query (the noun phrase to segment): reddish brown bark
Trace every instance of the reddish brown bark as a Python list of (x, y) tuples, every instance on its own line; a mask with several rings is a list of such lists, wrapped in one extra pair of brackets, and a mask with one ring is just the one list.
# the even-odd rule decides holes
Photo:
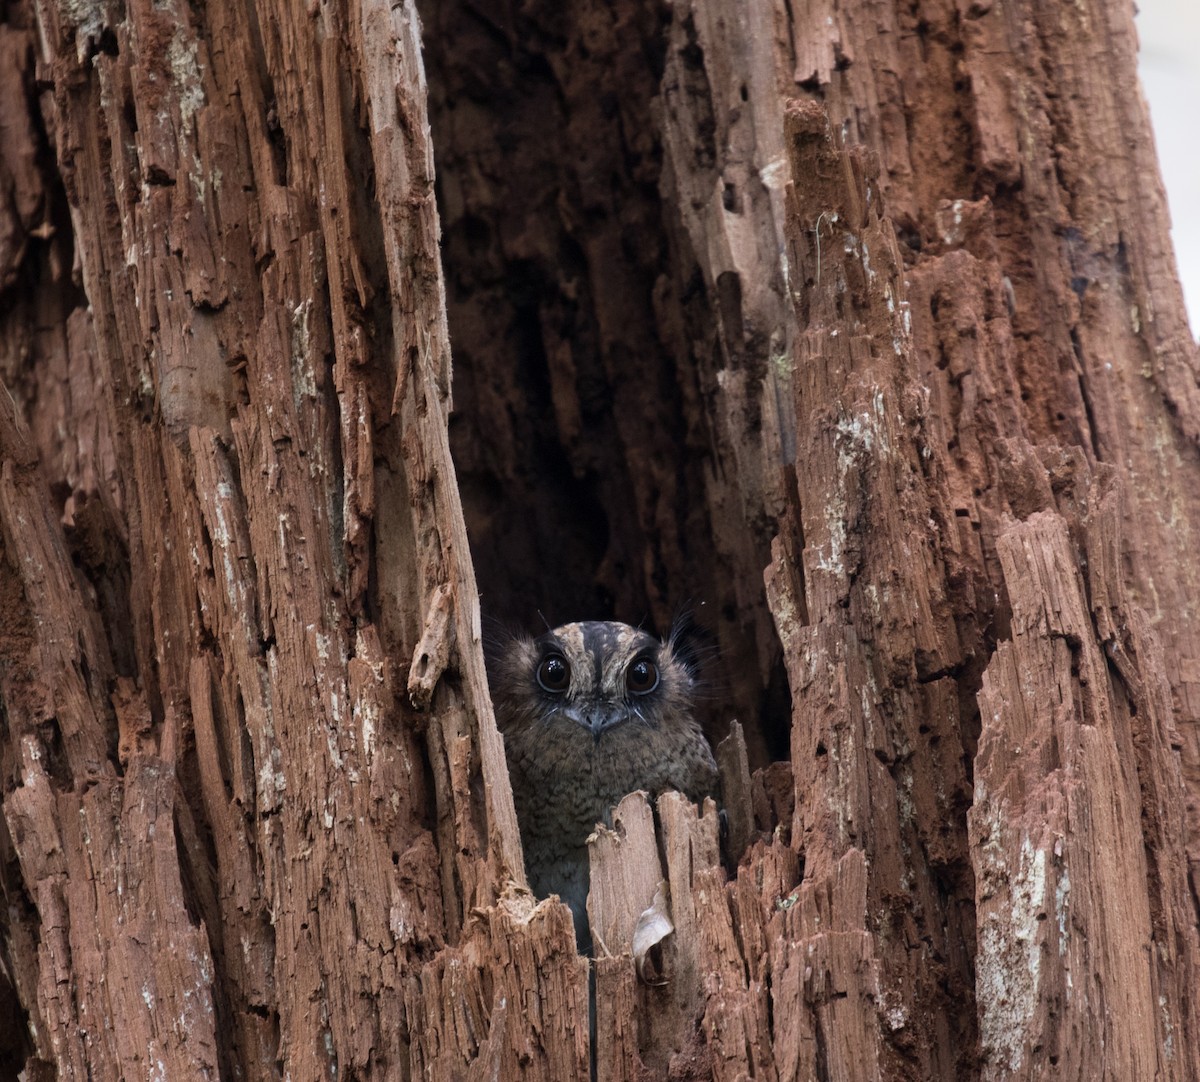
[[(1200, 1077), (1196, 874), (1200, 753), (1197, 637), (1200, 400), (1144, 110), (1134, 94), (1132, 12), (1107, 3), (832, 0), (773, 8), (714, 1), (425, 6), (425, 76), (414, 5), (64, 4), (10, 4), (0, 28), (0, 446), (0, 959), (0, 1071), (32, 1077), (587, 1078), (601, 1079)], [(735, 874), (721, 865), (715, 809), (631, 797), (593, 849), (596, 1049), (589, 1047), (589, 977), (563, 906), (531, 899), (483, 670), (477, 572), (487, 613), (519, 622), (610, 616), (661, 625), (690, 597), (718, 637), (706, 721), (715, 739), (738, 717), (747, 737), (721, 754)]]
[[(420, 971), (411, 962), (462, 936), (464, 915), (520, 873), (520, 853), (499, 737), (490, 721), (471, 568), (446, 439), (449, 367), (417, 30), (412, 10), (365, 6), (333, 12), (206, 7), (201, 25), (187, 5), (24, 11), (24, 75), (11, 109), (35, 106), (34, 17), (46, 52), (35, 64), (60, 173), (44, 160), (41, 214), (56, 212), (52, 180), (61, 174), (73, 228), (24, 254), (7, 368), (31, 424), (26, 432), (9, 398), (5, 425), (5, 863), (15, 931), (6, 937), (19, 1004), (30, 1071), (70, 1077), (387, 1075), (409, 1070), (408, 1026)], [(22, 317), (53, 297), (86, 295), (93, 333), (76, 318), (22, 351)], [(370, 199), (354, 163), (369, 163)], [(81, 274), (72, 292), (72, 248)]]

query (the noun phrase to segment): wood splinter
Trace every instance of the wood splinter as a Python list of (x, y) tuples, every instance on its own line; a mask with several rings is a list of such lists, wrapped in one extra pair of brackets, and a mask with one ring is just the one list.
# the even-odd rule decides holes
[(452, 590), (448, 583), (441, 583), (434, 591), (426, 614), (423, 633), (414, 653), (407, 682), (408, 695), (413, 708), (420, 711), (428, 709), (435, 686), (448, 666), (450, 654), (457, 640), (453, 620), (454, 611)]

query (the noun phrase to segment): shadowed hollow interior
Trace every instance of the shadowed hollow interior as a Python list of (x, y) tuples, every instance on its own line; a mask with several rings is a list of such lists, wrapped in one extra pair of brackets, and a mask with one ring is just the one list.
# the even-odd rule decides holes
[[(485, 617), (530, 630), (575, 619), (619, 619), (663, 633), (680, 605), (690, 604), (718, 647), (707, 668), (706, 727), (718, 739), (733, 716), (745, 725), (754, 766), (788, 754), (789, 696), (761, 580), (776, 522), (770, 508), (749, 515), (730, 497), (711, 417), (723, 365), (710, 291), (671, 201), (663, 199), (659, 93), (668, 42), (669, 6), (595, 1), (568, 6), (536, 2), (500, 15), (466, 3), (422, 4), (454, 375), (451, 439)], [(751, 345), (738, 364), (761, 370), (768, 349)], [(704, 79), (700, 56), (688, 57), (684, 34), (681, 69)], [(729, 537), (753, 575), (737, 571), (729, 555)], [(698, 157), (714, 154), (711, 143), (690, 148)]]

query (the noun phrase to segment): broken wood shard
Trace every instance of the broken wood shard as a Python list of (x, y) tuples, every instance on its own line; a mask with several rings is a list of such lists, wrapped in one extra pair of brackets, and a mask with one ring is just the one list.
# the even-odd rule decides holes
[(596, 951), (596, 1033), (620, 1036), (597, 1038), (599, 1078), (618, 1078), (631, 1062), (657, 1077), (690, 1056), (702, 1056), (697, 1023), (703, 999), (704, 961), (694, 891), (721, 891), (724, 878), (719, 859), (717, 814), (714, 802), (707, 799), (701, 812), (679, 793), (669, 792), (658, 797), (657, 808), (662, 827), (661, 849), (666, 858), (665, 877), (653, 814), (643, 792), (627, 795), (612, 813), (612, 827), (599, 826), (589, 841), (591, 881), (588, 908)]
[(435, 685), (447, 668), (455, 641), (453, 592), (448, 584), (442, 583), (436, 587), (430, 600), (421, 637), (414, 651), (408, 678), (409, 701), (415, 710), (424, 711), (429, 707)]
[(736, 865), (750, 842), (754, 829), (754, 816), (752, 790), (748, 754), (742, 727), (735, 719), (731, 724), (729, 734), (716, 747), (715, 754), (721, 781), (721, 809), (725, 825), (723, 842), (729, 860)]
[(652, 812), (644, 792), (636, 792), (625, 796), (612, 813), (612, 828), (599, 824), (588, 842), (590, 881), (587, 909), (597, 955), (613, 957), (631, 953), (636, 929), (643, 913), (651, 908), (663, 879)]

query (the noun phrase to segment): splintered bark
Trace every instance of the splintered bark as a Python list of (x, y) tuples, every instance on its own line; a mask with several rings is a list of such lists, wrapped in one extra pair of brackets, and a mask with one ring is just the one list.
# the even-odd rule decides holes
[[(1200, 872), (1200, 364), (1184, 320), (1144, 108), (1134, 93), (1132, 10), (1111, 2), (814, 0), (806, 5), (579, 0), (493, 7), (455, 0), (387, 4), (20, 0), (0, 15), (0, 886), (0, 1075), (51, 1078), (807, 1079), (1200, 1078), (1196, 874)], [(664, 628), (685, 602), (715, 634), (702, 709), (722, 767), (724, 808), (631, 794), (591, 841), (594, 959), (579, 958), (567, 907), (531, 897), (483, 664), (484, 615), (515, 623), (610, 617)]]
[[(475, 585), (447, 440), (450, 371), (417, 20), (411, 7), (367, 4), (336, 10), (209, 5), (165, 4), (17, 9), (27, 24), (5, 27), (22, 71), (2, 109), (43, 118), (58, 161), (38, 161), (36, 141), (10, 160), (17, 181), (37, 194), (11, 276), (4, 371), (17, 396), (0, 398), (2, 440), (5, 956), (24, 1024), (6, 1035), (6, 1054), (38, 1077), (397, 1077), (423, 1064), (422, 1012), (439, 1008), (435, 979), (453, 950), (509, 973), (519, 992), (574, 995), (586, 1019), (586, 979), (564, 917), (528, 917), (528, 899), (496, 909), (499, 890), (522, 877), (519, 838), (483, 672)], [(550, 1012), (557, 1049), (573, 1014)], [(504, 989), (477, 1007), (493, 1018)], [(521, 949), (531, 953), (525, 968), (504, 964)]]

